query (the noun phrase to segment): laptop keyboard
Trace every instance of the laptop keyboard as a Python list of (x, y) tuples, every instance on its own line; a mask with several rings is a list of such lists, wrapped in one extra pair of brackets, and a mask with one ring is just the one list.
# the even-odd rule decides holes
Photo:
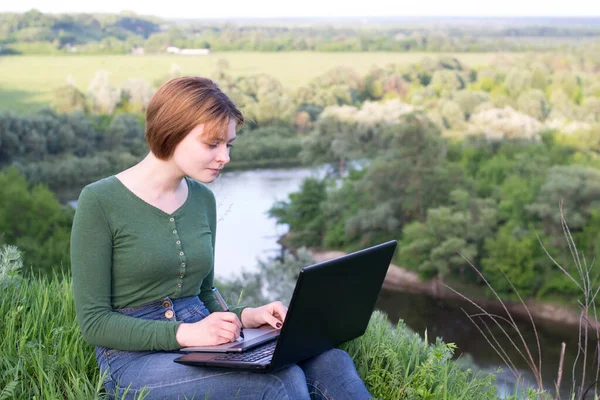
[(215, 358), (215, 360), (234, 361), (253, 362), (272, 356), (277, 342), (275, 339), (267, 344), (259, 347), (258, 348), (241, 353), (228, 353), (219, 356)]

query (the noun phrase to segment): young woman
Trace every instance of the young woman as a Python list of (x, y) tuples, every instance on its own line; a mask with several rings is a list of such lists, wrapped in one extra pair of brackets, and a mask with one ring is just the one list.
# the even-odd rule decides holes
[(222, 344), (237, 339), (243, 326), (250, 328), (268, 324), (280, 330), (288, 309), (279, 301), (256, 308), (244, 307), (232, 308), (231, 312), (222, 312), (212, 293), (216, 223), (216, 208), (214, 194), (204, 185), (213, 181), (229, 160), (229, 150), (236, 137), (236, 131), (243, 123), (243, 116), (226, 95), (210, 80), (198, 77), (184, 77), (172, 80), (160, 87), (149, 103), (146, 115), (146, 139), (151, 152), (139, 163), (124, 171), (86, 186), (81, 193), (72, 229), (71, 254), (74, 297), (78, 322), (85, 339), (96, 348), (96, 356), (107, 393), (132, 398), (144, 388), (149, 391), (149, 399), (195, 398), (200, 399), (366, 399), (370, 396), (347, 353), (336, 349), (271, 374), (241, 372), (225, 369), (186, 366), (173, 362), (180, 347)]

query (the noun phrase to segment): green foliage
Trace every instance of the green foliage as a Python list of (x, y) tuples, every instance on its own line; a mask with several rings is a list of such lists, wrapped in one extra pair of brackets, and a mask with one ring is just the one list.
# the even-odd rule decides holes
[(446, 93), (462, 89), (465, 85), (464, 81), (461, 76), (457, 73), (453, 71), (449, 70), (439, 70), (434, 72), (431, 81), (429, 85), (436, 90), (440, 94)]
[[(0, 297), (0, 311), (4, 317), (0, 321), (0, 389), (0, 398), (20, 400), (31, 399), (107, 399), (102, 387), (102, 378), (99, 373), (94, 353), (94, 348), (84, 341), (77, 325), (70, 277), (55, 273), (52, 277), (33, 278), (25, 280), (18, 286), (9, 286)], [(141, 399), (144, 395), (135, 397)]]
[(536, 293), (546, 278), (545, 273), (547, 269), (548, 261), (546, 256), (543, 252), (534, 231), (530, 229), (524, 229), (511, 222), (500, 227), (495, 235), (485, 238), (485, 247), (486, 257), (481, 260), (482, 272), (496, 292), (505, 298), (516, 297), (507, 279), (507, 277), (522, 297), (528, 297)]
[(531, 88), (533, 77), (531, 72), (527, 70), (514, 69), (509, 72), (504, 81), (505, 86), (508, 92), (511, 96), (515, 96), (524, 91)]
[(301, 150), (301, 139), (291, 127), (283, 125), (271, 125), (271, 126), (258, 128), (253, 130), (248, 130), (239, 135), (230, 153), (231, 162), (226, 169), (234, 169), (240, 165), (248, 166), (257, 165), (261, 162), (275, 164), (296, 165), (300, 164), (299, 154)]
[(117, 114), (112, 119), (102, 138), (101, 146), (107, 150), (122, 150), (129, 151), (136, 156), (140, 157), (146, 154), (148, 150), (145, 140), (143, 126), (135, 115), (131, 114)]
[(528, 91), (524, 91), (518, 96), (517, 105), (518, 110), (539, 120), (543, 121), (550, 113), (550, 106), (547, 101), (544, 93), (538, 89), (533, 89)]
[(326, 183), (322, 180), (314, 178), (308, 178), (303, 181), (300, 191), (289, 195), (289, 201), (278, 201), (269, 211), (269, 216), (277, 218), (278, 222), (288, 224), (294, 228), (293, 235), (288, 238), (291, 244), (297, 245), (302, 244), (308, 246), (318, 245), (322, 240), (325, 222), (321, 208), (321, 203), (326, 199)]
[(70, 233), (74, 212), (72, 208), (62, 206), (48, 189), (42, 186), (37, 186), (30, 188), (24, 177), (18, 173), (14, 168), (0, 172), (0, 185), (3, 189), (0, 193), (0, 243), (4, 243), (18, 246), (23, 253), (25, 272), (32, 274), (45, 273), (51, 273), (54, 268), (66, 268), (69, 264), (69, 253)]
[(463, 280), (470, 271), (465, 259), (476, 262), (479, 258), (484, 239), (490, 235), (496, 228), (498, 218), (496, 204), (492, 199), (483, 199), (473, 198), (464, 190), (455, 190), (450, 193), (450, 203), (447, 207), (430, 208), (427, 213), (427, 219), (423, 222), (414, 222), (406, 226), (403, 232), (403, 238), (399, 246), (398, 259), (401, 265), (417, 270), (423, 276), (428, 278), (437, 276), (443, 279), (449, 275), (458, 276)]
[(347, 224), (347, 221), (358, 213), (367, 202), (369, 197), (365, 190), (363, 189), (361, 181), (367, 170), (364, 169), (360, 170), (350, 170), (347, 178), (343, 180), (340, 187), (336, 190), (329, 190), (327, 197), (322, 204), (322, 208), (326, 226), (322, 245), (326, 248), (350, 248), (355, 245), (359, 245), (356, 240), (351, 240), (351, 226)]
[(401, 320), (395, 328), (387, 322), (383, 314), (377, 312), (373, 315), (366, 334), (342, 346), (354, 359), (358, 372), (375, 398), (382, 399), (497, 399), (493, 375), (482, 376), (476, 375), (470, 370), (461, 370), (451, 358), (455, 349), (454, 344), (445, 344), (438, 338), (435, 344), (431, 345), (417, 334), (410, 331)]
[(87, 97), (72, 84), (67, 84), (55, 89), (53, 94), (54, 98), (52, 104), (53, 109), (60, 113), (70, 113), (76, 111), (88, 112)]
[[(363, 166), (337, 182), (331, 182), (324, 200), (319, 199), (324, 225), (319, 225), (322, 233), (309, 235), (307, 240), (294, 243), (319, 247), (351, 249), (395, 238), (402, 239), (397, 257), (399, 264), (417, 270), (425, 277), (454, 278), (480, 285), (481, 281), (470, 269), (465, 258), (482, 270), (502, 296), (510, 298), (514, 295), (499, 266), (524, 296), (564, 296), (565, 302), (574, 292), (571, 286), (555, 267), (548, 264), (538, 239), (543, 240), (550, 254), (563, 264), (568, 253), (562, 238), (558, 209), (562, 200), (574, 236), (583, 242), (591, 257), (598, 257), (600, 247), (597, 243), (600, 189), (596, 187), (600, 181), (596, 151), (564, 141), (563, 134), (552, 131), (541, 132), (538, 140), (519, 138), (490, 141), (481, 136), (470, 136), (464, 140), (446, 141), (431, 122), (418, 112), (398, 116), (398, 123), (371, 124), (369, 139), (362, 144)], [(357, 131), (361, 109), (346, 107), (336, 113), (324, 112), (315, 131), (335, 133), (313, 136), (319, 146), (304, 148), (322, 161), (341, 157), (332, 151), (331, 141)], [(291, 237), (306, 226), (290, 219)], [(347, 159), (359, 157), (352, 151), (345, 152)], [(293, 199), (285, 207), (294, 208)], [(302, 191), (293, 196), (302, 197)]]
[(349, 238), (361, 237), (363, 243), (371, 243), (381, 238), (381, 234), (394, 237), (399, 233), (405, 224), (415, 220), (425, 220), (427, 208), (439, 206), (445, 202), (450, 191), (462, 183), (462, 173), (454, 166), (447, 163), (443, 155), (445, 151), (445, 140), (440, 136), (439, 131), (431, 121), (420, 113), (412, 113), (401, 116), (397, 124), (384, 126), (381, 130), (378, 148), (381, 149), (366, 168), (366, 171), (360, 183), (361, 187), (367, 194), (368, 198), (356, 215), (349, 218), (346, 227)]
[(551, 234), (558, 231), (560, 238), (563, 232), (560, 228), (560, 214), (556, 213), (557, 207), (564, 202), (564, 213), (569, 222), (570, 228), (575, 231), (581, 230), (591, 216), (592, 212), (600, 210), (600, 170), (572, 165), (570, 166), (554, 166), (549, 170), (545, 181), (535, 202), (528, 206), (528, 210), (533, 215), (543, 221), (546, 233)]
[(240, 108), (244, 109), (248, 121), (259, 126), (263, 126), (269, 123), (277, 122), (291, 124), (295, 109), (291, 95), (286, 91), (278, 80), (266, 74), (260, 74), (237, 78), (234, 82), (230, 82), (229, 87), (226, 91)]
[(81, 113), (65, 114), (57, 114), (51, 110), (45, 109), (31, 116), (19, 116), (9, 112), (0, 114), (0, 167), (10, 165), (13, 161), (36, 162), (67, 153), (74, 154), (80, 157), (96, 152), (96, 146), (99, 141), (100, 132), (96, 130), (91, 120)]
[(14, 246), (4, 244), (0, 250), (0, 289), (5, 290), (8, 286), (20, 283), (20, 272), (23, 264), (19, 250)]

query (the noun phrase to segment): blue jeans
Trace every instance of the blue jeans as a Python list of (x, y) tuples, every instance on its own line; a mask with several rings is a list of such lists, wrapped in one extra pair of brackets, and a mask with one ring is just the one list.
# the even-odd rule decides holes
[[(183, 354), (176, 352), (148, 351), (126, 351), (100, 347), (96, 347), (96, 357), (101, 373), (105, 377), (104, 385), (109, 395), (118, 395), (118, 399), (134, 399), (145, 387), (148, 394), (145, 399), (256, 399), (343, 399), (368, 399), (372, 397), (357, 373), (354, 363), (347, 353), (338, 349), (332, 349), (310, 359), (271, 373), (246, 372), (237, 370), (182, 365), (172, 361)], [(173, 300), (168, 297), (158, 301), (133, 308), (122, 309), (116, 311), (133, 317), (152, 320), (175, 320), (189, 323), (197, 322), (210, 314), (198, 297), (192, 296)]]

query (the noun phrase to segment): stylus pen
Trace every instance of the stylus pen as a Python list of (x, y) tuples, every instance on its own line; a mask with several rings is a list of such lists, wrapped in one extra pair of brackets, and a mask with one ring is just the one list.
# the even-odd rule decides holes
[[(225, 312), (230, 312), (230, 310), (225, 301), (216, 287), (212, 286), (211, 290), (214, 294), (217, 301)], [(243, 328), (241, 328), (240, 331), (240, 336), (243, 340), (244, 339)]]

